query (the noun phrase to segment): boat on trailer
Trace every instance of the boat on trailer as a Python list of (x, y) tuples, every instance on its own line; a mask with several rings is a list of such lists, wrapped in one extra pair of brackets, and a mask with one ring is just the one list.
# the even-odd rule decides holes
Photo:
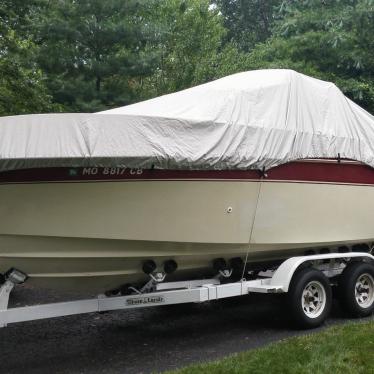
[[(346, 279), (358, 262), (364, 267), (355, 282), (362, 282), (355, 289), (368, 306), (361, 307), (356, 297), (360, 313), (371, 313), (374, 306), (374, 273), (371, 254), (374, 241), (374, 133), (374, 118), (343, 95), (333, 83), (320, 81), (289, 70), (266, 70), (241, 73), (183, 91), (125, 107), (94, 114), (29, 115), (0, 118), (0, 279), (3, 284), (0, 294), (0, 302), (9, 321), (6, 296), (15, 284), (26, 279), (30, 285), (73, 291), (81, 290), (126, 298), (134, 306), (132, 293), (143, 295), (138, 304), (145, 306), (147, 298), (161, 297), (156, 290), (200, 289), (211, 282), (216, 296), (223, 279), (235, 288), (235, 295), (258, 291), (285, 292), (296, 287), (292, 285), (292, 276), (301, 277), (302, 264), (311, 264), (317, 278), (302, 290), (304, 305), (324, 304), (320, 314), (307, 320), (319, 322), (327, 309), (329, 278)], [(293, 258), (303, 258), (299, 268), (289, 269), (285, 264)], [(265, 283), (255, 278), (264, 270), (274, 272)], [(287, 281), (278, 283), (279, 274), (289, 277)], [(90, 311), (95, 310), (98, 301), (93, 301)], [(324, 265), (332, 261), (334, 271)], [(243, 282), (254, 282), (243, 288)]]
[(134, 171), (115, 168), (62, 168), (30, 169), (2, 173), (0, 189), (1, 203), (0, 268), (4, 274), (11, 268), (22, 269), (29, 277), (28, 282), (36, 286), (95, 292), (114, 290), (130, 284), (138, 286), (147, 281), (148, 276), (143, 269), (143, 263), (152, 261), (151, 271), (163, 271), (165, 266), (177, 267), (168, 279), (179, 280), (204, 275), (213, 276), (217, 269), (213, 265), (214, 260), (221, 259), (222, 270), (235, 260), (241, 276), (244, 260), (249, 263), (266, 262), (303, 254), (349, 251), (369, 251), (373, 240), (374, 209), (368, 209), (374, 198), (374, 169), (356, 162), (332, 160), (306, 160), (289, 163), (269, 170), (264, 177), (260, 171), (174, 171), (154, 170)]

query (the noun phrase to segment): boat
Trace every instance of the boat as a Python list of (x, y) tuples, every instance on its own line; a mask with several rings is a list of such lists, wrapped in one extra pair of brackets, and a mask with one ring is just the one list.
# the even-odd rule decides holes
[(164, 273), (169, 281), (216, 275), (232, 268), (239, 278), (246, 277), (249, 270), (261, 268), (261, 264), (303, 254), (354, 251), (371, 251), (374, 241), (374, 117), (344, 96), (336, 86), (292, 71), (275, 69), (240, 73), (179, 92), (121, 108), (93, 114), (55, 114), (0, 117), (0, 273), (5, 274), (11, 269), (18, 269), (28, 276), (28, 284), (65, 291), (108, 292), (146, 284), (154, 272)]

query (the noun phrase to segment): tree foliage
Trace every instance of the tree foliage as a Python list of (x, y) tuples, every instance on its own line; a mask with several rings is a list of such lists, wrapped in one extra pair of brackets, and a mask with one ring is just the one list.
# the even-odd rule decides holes
[(124, 105), (134, 100), (132, 86), (132, 80), (148, 74), (152, 71), (152, 61), (154, 57), (152, 53), (145, 54), (144, 50), (151, 31), (147, 29), (147, 23), (145, 16), (152, 5), (153, 1), (119, 0), (94, 0), (86, 1), (64, 0), (50, 4), (39, 17), (39, 27), (35, 29), (36, 40), (40, 47), (38, 59), (38, 63), (48, 76), (48, 86), (53, 94), (54, 100), (74, 111), (94, 111), (117, 105)]
[(272, 35), (272, 29), (278, 15), (277, 9), (281, 6), (284, 0), (253, 0), (249, 1), (229, 0), (213, 0), (212, 4), (218, 7), (224, 20), (224, 24), (228, 31), (226, 40), (235, 43), (241, 51), (248, 52), (252, 50), (257, 43), (263, 42)]
[(24, 2), (20, 0), (3, 0), (0, 4), (0, 115), (20, 114), (49, 111), (54, 109), (58, 110), (57, 106), (52, 105), (51, 98), (45, 86), (45, 77), (35, 62), (35, 46), (33, 42), (27, 35), (27, 28), (30, 24), (27, 16), (37, 4), (36, 2)]
[(370, 111), (374, 112), (374, 40), (372, 36), (374, 29), (374, 0), (311, 0), (300, 2), (288, 0), (284, 2), (281, 11), (283, 16), (274, 28), (272, 37), (262, 44), (257, 46), (248, 59), (248, 67), (255, 68), (270, 67), (288, 67), (324, 79), (333, 81), (349, 96)]
[(133, 0), (55, 0), (1, 0), (0, 5), (0, 115), (52, 111), (94, 111), (127, 104), (182, 89), (243, 70), (267, 68), (291, 68), (315, 77), (335, 82), (347, 95), (370, 111), (374, 113), (374, 0)]
[(222, 40), (226, 32), (223, 26), (219, 12), (209, 9), (209, 0), (166, 0), (160, 2), (153, 10), (153, 21), (157, 28), (157, 40), (148, 47), (157, 53), (158, 59), (154, 74), (143, 82), (142, 92), (147, 96), (153, 96), (186, 88), (206, 81), (208, 75), (206, 71), (213, 65), (217, 54), (222, 45)]

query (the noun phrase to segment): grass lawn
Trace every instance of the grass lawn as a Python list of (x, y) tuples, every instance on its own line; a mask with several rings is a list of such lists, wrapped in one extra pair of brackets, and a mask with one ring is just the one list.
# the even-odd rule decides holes
[(291, 338), (259, 349), (233, 355), (221, 360), (209, 363), (190, 366), (180, 370), (169, 372), (174, 374), (247, 373), (256, 373), (267, 374), (280, 373), (284, 374), (293, 373), (333, 374), (338, 373), (351, 374), (355, 373), (374, 374), (374, 320), (364, 323), (355, 323), (329, 328), (321, 332), (305, 336)]

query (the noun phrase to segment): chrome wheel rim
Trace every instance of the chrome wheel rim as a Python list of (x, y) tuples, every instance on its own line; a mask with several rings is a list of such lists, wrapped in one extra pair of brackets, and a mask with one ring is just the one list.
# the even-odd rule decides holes
[(320, 282), (316, 281), (312, 281), (306, 285), (303, 291), (302, 296), (302, 308), (306, 316), (310, 318), (316, 318), (320, 316), (323, 312), (325, 308), (326, 304), (326, 292), (324, 286)]
[(359, 276), (356, 282), (355, 289), (355, 296), (357, 304), (362, 308), (367, 308), (371, 307), (374, 301), (374, 277), (370, 274), (366, 273)]

